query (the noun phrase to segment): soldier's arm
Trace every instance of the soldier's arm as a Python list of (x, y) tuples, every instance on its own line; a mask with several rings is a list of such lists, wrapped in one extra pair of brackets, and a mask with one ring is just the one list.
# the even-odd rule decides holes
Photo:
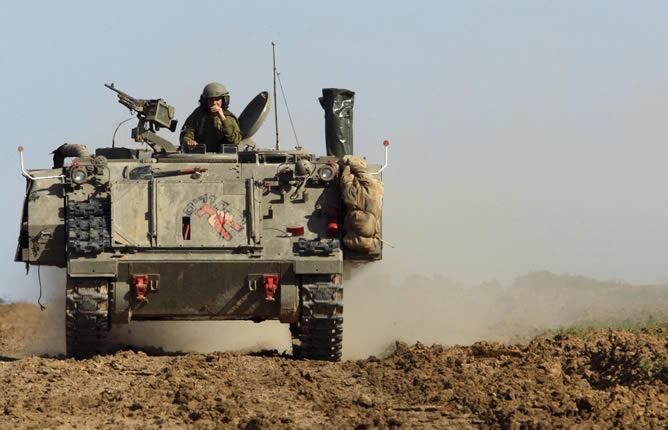
[(225, 120), (222, 121), (222, 128), (223, 134), (228, 142), (231, 144), (238, 145), (241, 141), (241, 134), (238, 122), (234, 115), (227, 111), (225, 111)]
[(186, 120), (183, 125), (181, 130), (180, 139), (180, 143), (182, 147), (186, 147), (189, 141), (195, 141), (195, 112), (193, 112)]

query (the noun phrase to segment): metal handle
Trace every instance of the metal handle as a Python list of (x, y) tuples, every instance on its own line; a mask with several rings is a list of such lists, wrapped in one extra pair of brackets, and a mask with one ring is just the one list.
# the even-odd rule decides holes
[(47, 179), (63, 178), (66, 176), (64, 175), (46, 176), (38, 177), (30, 175), (25, 168), (24, 165), (23, 153), (24, 149), (22, 146), (18, 146), (18, 148), (17, 149), (20, 155), (20, 161), (22, 176), (32, 180)]

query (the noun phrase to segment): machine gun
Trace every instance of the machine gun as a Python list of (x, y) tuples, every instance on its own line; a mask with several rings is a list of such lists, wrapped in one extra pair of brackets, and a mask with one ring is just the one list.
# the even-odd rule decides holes
[(145, 142), (152, 147), (155, 152), (177, 152), (177, 147), (173, 144), (155, 133), (161, 128), (166, 128), (173, 132), (177, 129), (177, 121), (174, 117), (175, 113), (175, 108), (162, 99), (137, 99), (115, 88), (113, 83), (103, 85), (118, 94), (118, 102), (125, 106), (132, 112), (136, 112), (139, 121), (137, 126), (132, 130), (131, 137), (137, 142)]

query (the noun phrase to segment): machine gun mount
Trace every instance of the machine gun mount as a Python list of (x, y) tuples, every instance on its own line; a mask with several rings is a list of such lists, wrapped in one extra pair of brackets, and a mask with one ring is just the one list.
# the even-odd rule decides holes
[(177, 129), (177, 121), (174, 117), (175, 113), (175, 108), (162, 99), (137, 99), (115, 88), (113, 83), (104, 86), (118, 94), (118, 102), (125, 106), (132, 112), (136, 112), (138, 120), (138, 125), (131, 131), (131, 137), (137, 142), (145, 142), (156, 152), (177, 152), (177, 147), (173, 144), (155, 133), (161, 128), (166, 128), (173, 132)]

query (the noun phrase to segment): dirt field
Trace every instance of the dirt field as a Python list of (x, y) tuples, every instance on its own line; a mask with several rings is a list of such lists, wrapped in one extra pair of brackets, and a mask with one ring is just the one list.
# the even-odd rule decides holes
[(0, 428), (246, 428), (535, 428), (580, 426), (662, 428), (668, 425), (668, 331), (660, 326), (642, 333), (603, 329), (582, 333), (541, 336), (524, 345), (479, 342), (467, 347), (452, 347), (397, 344), (394, 352), (386, 357), (336, 363), (300, 362), (274, 352), (246, 354), (227, 353), (150, 355), (130, 350), (82, 361), (26, 355), (37, 335), (48, 324), (36, 306), (25, 304), (0, 305)]

